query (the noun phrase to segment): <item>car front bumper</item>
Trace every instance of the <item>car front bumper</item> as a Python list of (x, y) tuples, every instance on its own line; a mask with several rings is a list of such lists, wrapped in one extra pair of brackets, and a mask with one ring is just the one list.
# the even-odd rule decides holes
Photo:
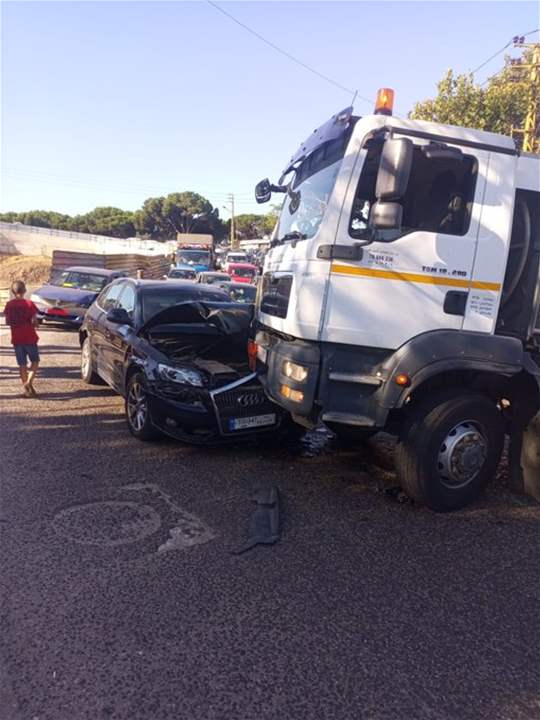
[(149, 390), (149, 408), (153, 424), (162, 432), (176, 439), (195, 444), (220, 444), (239, 441), (260, 434), (271, 433), (279, 428), (286, 413), (268, 399), (254, 373), (218, 389), (209, 391), (197, 388), (183, 388), (184, 394), (191, 391), (191, 398), (179, 399), (159, 391), (156, 385)]

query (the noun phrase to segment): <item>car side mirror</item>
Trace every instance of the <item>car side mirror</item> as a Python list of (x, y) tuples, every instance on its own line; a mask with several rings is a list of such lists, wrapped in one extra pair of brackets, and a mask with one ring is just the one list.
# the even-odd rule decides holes
[(406, 138), (389, 139), (384, 143), (377, 175), (375, 194), (378, 201), (386, 202), (399, 200), (405, 195), (411, 171), (414, 147), (412, 141)]
[(120, 307), (116, 308), (112, 308), (107, 311), (106, 318), (109, 322), (120, 325), (132, 325), (132, 321), (131, 318), (125, 309)]
[(262, 204), (268, 202), (271, 198), (272, 192), (270, 182), (268, 178), (262, 180), (256, 185), (255, 190), (255, 199), (258, 204)]

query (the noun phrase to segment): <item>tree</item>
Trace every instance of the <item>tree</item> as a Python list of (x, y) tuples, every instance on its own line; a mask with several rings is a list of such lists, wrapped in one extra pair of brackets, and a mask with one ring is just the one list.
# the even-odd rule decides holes
[(270, 212), (264, 215), (260, 214), (240, 214), (235, 217), (235, 223), (236, 231), (239, 237), (247, 239), (256, 238), (271, 234), (277, 221), (279, 212), (279, 208), (273, 208)]
[[(438, 93), (435, 98), (416, 103), (415, 107), (409, 115), (412, 119), (426, 120), (479, 129), (510, 135), (513, 127), (522, 127), (526, 116), (528, 83), (526, 75), (516, 76), (515, 67), (510, 64), (510, 59), (506, 58), (503, 70), (490, 78), (487, 82), (480, 85), (475, 82), (472, 74), (454, 74), (453, 70), (448, 70), (445, 76), (437, 85)], [(525, 62), (528, 56), (525, 50)]]

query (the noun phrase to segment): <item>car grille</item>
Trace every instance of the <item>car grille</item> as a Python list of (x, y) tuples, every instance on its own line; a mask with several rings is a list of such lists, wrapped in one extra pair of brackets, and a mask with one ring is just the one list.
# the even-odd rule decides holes
[[(250, 385), (237, 388), (219, 393), (214, 394), (213, 398), (224, 434), (229, 434), (228, 428), (229, 426), (228, 420), (231, 418), (239, 418), (250, 417), (268, 414), (277, 414), (277, 409), (275, 405), (269, 401), (260, 385)], [(235, 430), (232, 434), (239, 434)]]

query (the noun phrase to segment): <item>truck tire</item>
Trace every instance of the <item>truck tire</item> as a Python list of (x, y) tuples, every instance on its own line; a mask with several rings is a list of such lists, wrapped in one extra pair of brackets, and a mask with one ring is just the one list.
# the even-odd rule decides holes
[(395, 458), (396, 469), (401, 486), (411, 498), (426, 505), (434, 511), (447, 512), (464, 507), (476, 499), (487, 482), (494, 477), (504, 445), (504, 423), (502, 415), (495, 402), (480, 394), (457, 395), (457, 390), (441, 393), (412, 409), (403, 427)]
[(99, 375), (95, 372), (93, 363), (91, 342), (90, 337), (87, 336), (84, 340), (81, 350), (81, 378), (84, 383), (91, 385), (99, 385), (103, 383)]
[(127, 425), (130, 433), (136, 438), (143, 441), (149, 441), (154, 440), (161, 436), (160, 431), (153, 425), (149, 406), (146, 393), (146, 386), (145, 379), (142, 373), (136, 372), (129, 377), (126, 388), (125, 407), (125, 413)]

